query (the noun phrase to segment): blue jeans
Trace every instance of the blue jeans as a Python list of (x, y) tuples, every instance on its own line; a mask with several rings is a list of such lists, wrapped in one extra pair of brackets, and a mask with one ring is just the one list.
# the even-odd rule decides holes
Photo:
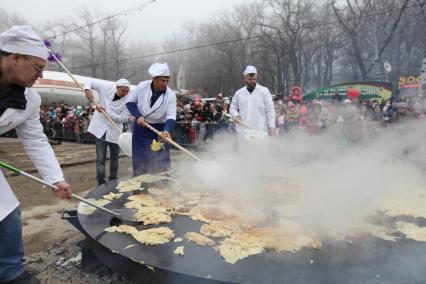
[(105, 178), (105, 164), (107, 153), (108, 145), (110, 150), (110, 172), (109, 181), (113, 180), (117, 178), (118, 169), (119, 149), (120, 151), (118, 144), (112, 143), (105, 141), (105, 134), (100, 139), (95, 137), (96, 147), (96, 161), (97, 165), (96, 170), (96, 176), (98, 184), (99, 185), (106, 183)]
[(4, 219), (0, 223), (0, 281), (10, 281), (21, 275), (25, 270), (23, 262), (24, 252), (23, 242), (22, 237), (21, 212), (19, 207), (18, 207), (13, 211)]

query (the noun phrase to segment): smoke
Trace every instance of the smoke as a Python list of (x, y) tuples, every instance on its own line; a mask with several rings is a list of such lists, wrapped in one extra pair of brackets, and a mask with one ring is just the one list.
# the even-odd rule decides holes
[(179, 179), (188, 190), (205, 191), (221, 195), (223, 207), (251, 216), (257, 221), (279, 222), (287, 218), (295, 220), (302, 225), (320, 232), (333, 232), (344, 234), (353, 229), (367, 217), (373, 215), (379, 210), (386, 199), (397, 196), (411, 190), (417, 190), (425, 186), (423, 175), (426, 165), (426, 148), (424, 143), (426, 136), (426, 127), (416, 121), (383, 128), (374, 122), (344, 123), (328, 129), (317, 135), (308, 134), (306, 130), (293, 130), (280, 136), (264, 140), (247, 141), (243, 137), (229, 134), (218, 135), (206, 145), (206, 151), (201, 154), (202, 161), (195, 164), (191, 161), (181, 162), (175, 165)]

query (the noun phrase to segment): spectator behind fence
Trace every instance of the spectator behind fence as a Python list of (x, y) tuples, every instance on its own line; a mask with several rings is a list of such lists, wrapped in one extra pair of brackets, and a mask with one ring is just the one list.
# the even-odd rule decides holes
[[(364, 121), (359, 125), (366, 126), (367, 121), (379, 122), (379, 125), (386, 126), (392, 123), (414, 120), (419, 121), (426, 111), (425, 100), (421, 97), (403, 97), (396, 100), (361, 100), (353, 103), (349, 99), (340, 104), (333, 100), (328, 101), (320, 100), (307, 101), (302, 104), (294, 103), (287, 97), (274, 99), (274, 108), (278, 116), (276, 122), (278, 126), (278, 118), (284, 118), (284, 130), (299, 129), (305, 129), (312, 133), (319, 134), (326, 128), (337, 124), (341, 119), (346, 126), (354, 121)], [(193, 101), (180, 99), (177, 103), (177, 125), (172, 137), (179, 143), (186, 144), (194, 144), (211, 137), (219, 130), (224, 129), (231, 132), (235, 132), (235, 124), (230, 122), (231, 116), (227, 114), (229, 99), (203, 101), (199, 96)], [(93, 137), (87, 131), (87, 126), (92, 114), (92, 108), (86, 107), (67, 105), (62, 102), (40, 107), (40, 120), (43, 125), (46, 135), (60, 139), (66, 139), (83, 143), (94, 141)], [(16, 133), (10, 132), (4, 136), (16, 137)], [(66, 115), (62, 115), (62, 107), (67, 110)], [(204, 115), (208, 108), (210, 114)], [(204, 118), (210, 116), (210, 121)], [(56, 104), (58, 109), (53, 108)], [(280, 117), (283, 111), (284, 116)], [(303, 115), (307, 111), (307, 116)], [(222, 113), (220, 111), (222, 105)], [(383, 107), (385, 111), (380, 108)]]

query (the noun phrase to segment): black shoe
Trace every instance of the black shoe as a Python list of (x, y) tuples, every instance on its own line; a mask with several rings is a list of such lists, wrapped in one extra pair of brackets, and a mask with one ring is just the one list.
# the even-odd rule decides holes
[(40, 282), (35, 276), (33, 273), (26, 271), (18, 277), (13, 280), (5, 282), (0, 282), (0, 284), (40, 284)]

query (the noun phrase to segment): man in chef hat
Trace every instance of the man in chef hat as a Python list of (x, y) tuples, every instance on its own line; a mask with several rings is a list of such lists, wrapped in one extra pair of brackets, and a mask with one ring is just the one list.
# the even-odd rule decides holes
[(242, 121), (254, 129), (257, 130), (263, 131), (269, 135), (274, 135), (275, 131), (275, 110), (271, 94), (269, 89), (257, 83), (257, 69), (253, 66), (247, 66), (243, 73), (246, 85), (237, 91), (233, 97), (230, 109), (230, 113), (237, 125), (237, 132), (244, 132), (244, 126), (238, 125), (238, 123)]
[[(31, 88), (38, 78), (43, 78), (42, 73), (47, 63), (48, 51), (40, 38), (29, 26), (15, 26), (0, 34), (0, 135), (15, 128), (19, 139), (28, 155), (45, 181), (56, 186), (56, 194), (64, 198), (71, 198), (72, 194), (70, 185), (65, 182), (61, 168), (49, 143), (39, 120), (39, 111), (41, 100), (39, 94)], [(23, 262), (24, 251), (22, 237), (22, 227), (20, 217), (20, 209), (18, 201), (0, 170), (0, 283), (40, 283), (35, 277), (25, 269)]]
[[(85, 83), (85, 93), (87, 98), (91, 101), (94, 99), (92, 89), (97, 91), (99, 95), (99, 105), (102, 109), (97, 108), (91, 120), (87, 131), (95, 136), (96, 148), (96, 176), (98, 185), (106, 184), (105, 175), (105, 167), (107, 155), (107, 149), (109, 146), (110, 156), (110, 166), (109, 181), (117, 179), (119, 163), (119, 153), (120, 149), (118, 143), (119, 137), (123, 130), (123, 124), (128, 121), (129, 115), (126, 105), (126, 97), (129, 93), (130, 89), (130, 82), (126, 79), (119, 79), (113, 84), (99, 80), (93, 79), (88, 79)], [(102, 112), (107, 113), (115, 123), (115, 126), (110, 122)]]
[(169, 145), (165, 144), (160, 150), (152, 150), (158, 147), (152, 147), (154, 142), (159, 138), (156, 133), (146, 127), (146, 122), (163, 133), (162, 136), (170, 138), (176, 119), (177, 112), (176, 97), (175, 93), (167, 86), (170, 78), (170, 72), (167, 63), (155, 63), (149, 68), (148, 72), (153, 79), (141, 82), (129, 96), (126, 104), (131, 114), (135, 117), (136, 121), (133, 126), (132, 145), (133, 176), (148, 173), (158, 173), (168, 170), (171, 166)]

